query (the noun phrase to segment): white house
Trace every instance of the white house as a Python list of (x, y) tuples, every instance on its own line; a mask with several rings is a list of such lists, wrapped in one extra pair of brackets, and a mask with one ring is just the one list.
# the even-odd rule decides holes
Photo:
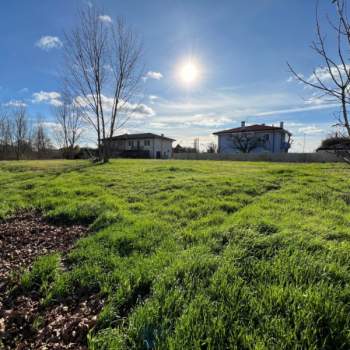
[(284, 153), (288, 152), (291, 144), (290, 139), (292, 134), (288, 131), (284, 129), (284, 125), (282, 121), (279, 126), (270, 126), (263, 124), (258, 124), (246, 126), (245, 122), (243, 121), (240, 127), (216, 132), (213, 134), (218, 136), (218, 152), (227, 154), (236, 153)]
[(167, 159), (172, 157), (172, 142), (176, 141), (163, 135), (158, 135), (151, 133), (141, 133), (139, 134), (125, 134), (106, 139), (105, 138), (104, 142), (109, 142), (110, 147), (110, 151), (113, 156), (137, 157), (150, 158)]

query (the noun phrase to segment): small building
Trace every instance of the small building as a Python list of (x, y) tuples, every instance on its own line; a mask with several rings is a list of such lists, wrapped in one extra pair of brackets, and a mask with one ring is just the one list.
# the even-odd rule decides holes
[(141, 133), (137, 134), (125, 134), (106, 139), (103, 142), (109, 142), (110, 150), (111, 155), (117, 157), (146, 158), (168, 159), (172, 157), (172, 143), (176, 140), (163, 136), (165, 135), (158, 135), (151, 133)]
[(240, 127), (230, 129), (216, 132), (213, 134), (218, 136), (218, 153), (232, 154), (233, 153), (287, 153), (291, 144), (291, 133), (284, 129), (284, 125), (282, 121), (279, 126), (270, 126), (263, 124), (258, 124), (246, 126), (245, 122), (243, 121)]

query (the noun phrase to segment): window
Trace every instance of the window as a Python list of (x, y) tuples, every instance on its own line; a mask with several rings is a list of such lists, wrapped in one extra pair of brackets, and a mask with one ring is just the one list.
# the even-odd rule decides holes
[(133, 143), (130, 139), (128, 143), (129, 147), (132, 147), (133, 145)]
[(150, 140), (144, 140), (144, 145), (146, 146), (150, 146)]
[(269, 141), (269, 137), (270, 135), (269, 134), (265, 134), (264, 136), (264, 140), (267, 141)]

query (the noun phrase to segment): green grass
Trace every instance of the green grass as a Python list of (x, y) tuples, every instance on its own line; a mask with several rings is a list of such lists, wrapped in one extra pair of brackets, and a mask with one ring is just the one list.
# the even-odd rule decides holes
[(0, 164), (0, 217), (6, 217), (19, 208), (38, 208), (51, 220), (58, 222), (79, 222), (89, 224), (95, 234), (80, 240), (68, 258), (71, 268), (64, 272), (60, 270), (58, 255), (38, 259), (33, 269), (22, 276), (23, 287), (36, 287), (43, 294), (43, 303), (55, 303), (74, 293), (98, 293), (107, 300), (96, 327), (89, 336), (90, 349), (350, 349), (350, 169), (342, 164), (291, 164), (234, 162), (117, 160), (105, 165), (91, 165), (86, 162), (52, 161), (24, 162), (4, 162)]

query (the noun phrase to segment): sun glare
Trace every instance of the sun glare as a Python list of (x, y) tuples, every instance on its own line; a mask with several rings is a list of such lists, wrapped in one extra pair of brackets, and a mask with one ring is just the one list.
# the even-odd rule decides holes
[(189, 83), (195, 82), (197, 80), (198, 76), (198, 70), (194, 63), (188, 62), (190, 63), (186, 63), (181, 69), (181, 78), (184, 82)]
[(192, 61), (188, 61), (183, 63), (179, 66), (178, 77), (180, 81), (184, 84), (188, 85), (192, 85), (198, 81), (200, 77), (200, 70), (198, 64)]

